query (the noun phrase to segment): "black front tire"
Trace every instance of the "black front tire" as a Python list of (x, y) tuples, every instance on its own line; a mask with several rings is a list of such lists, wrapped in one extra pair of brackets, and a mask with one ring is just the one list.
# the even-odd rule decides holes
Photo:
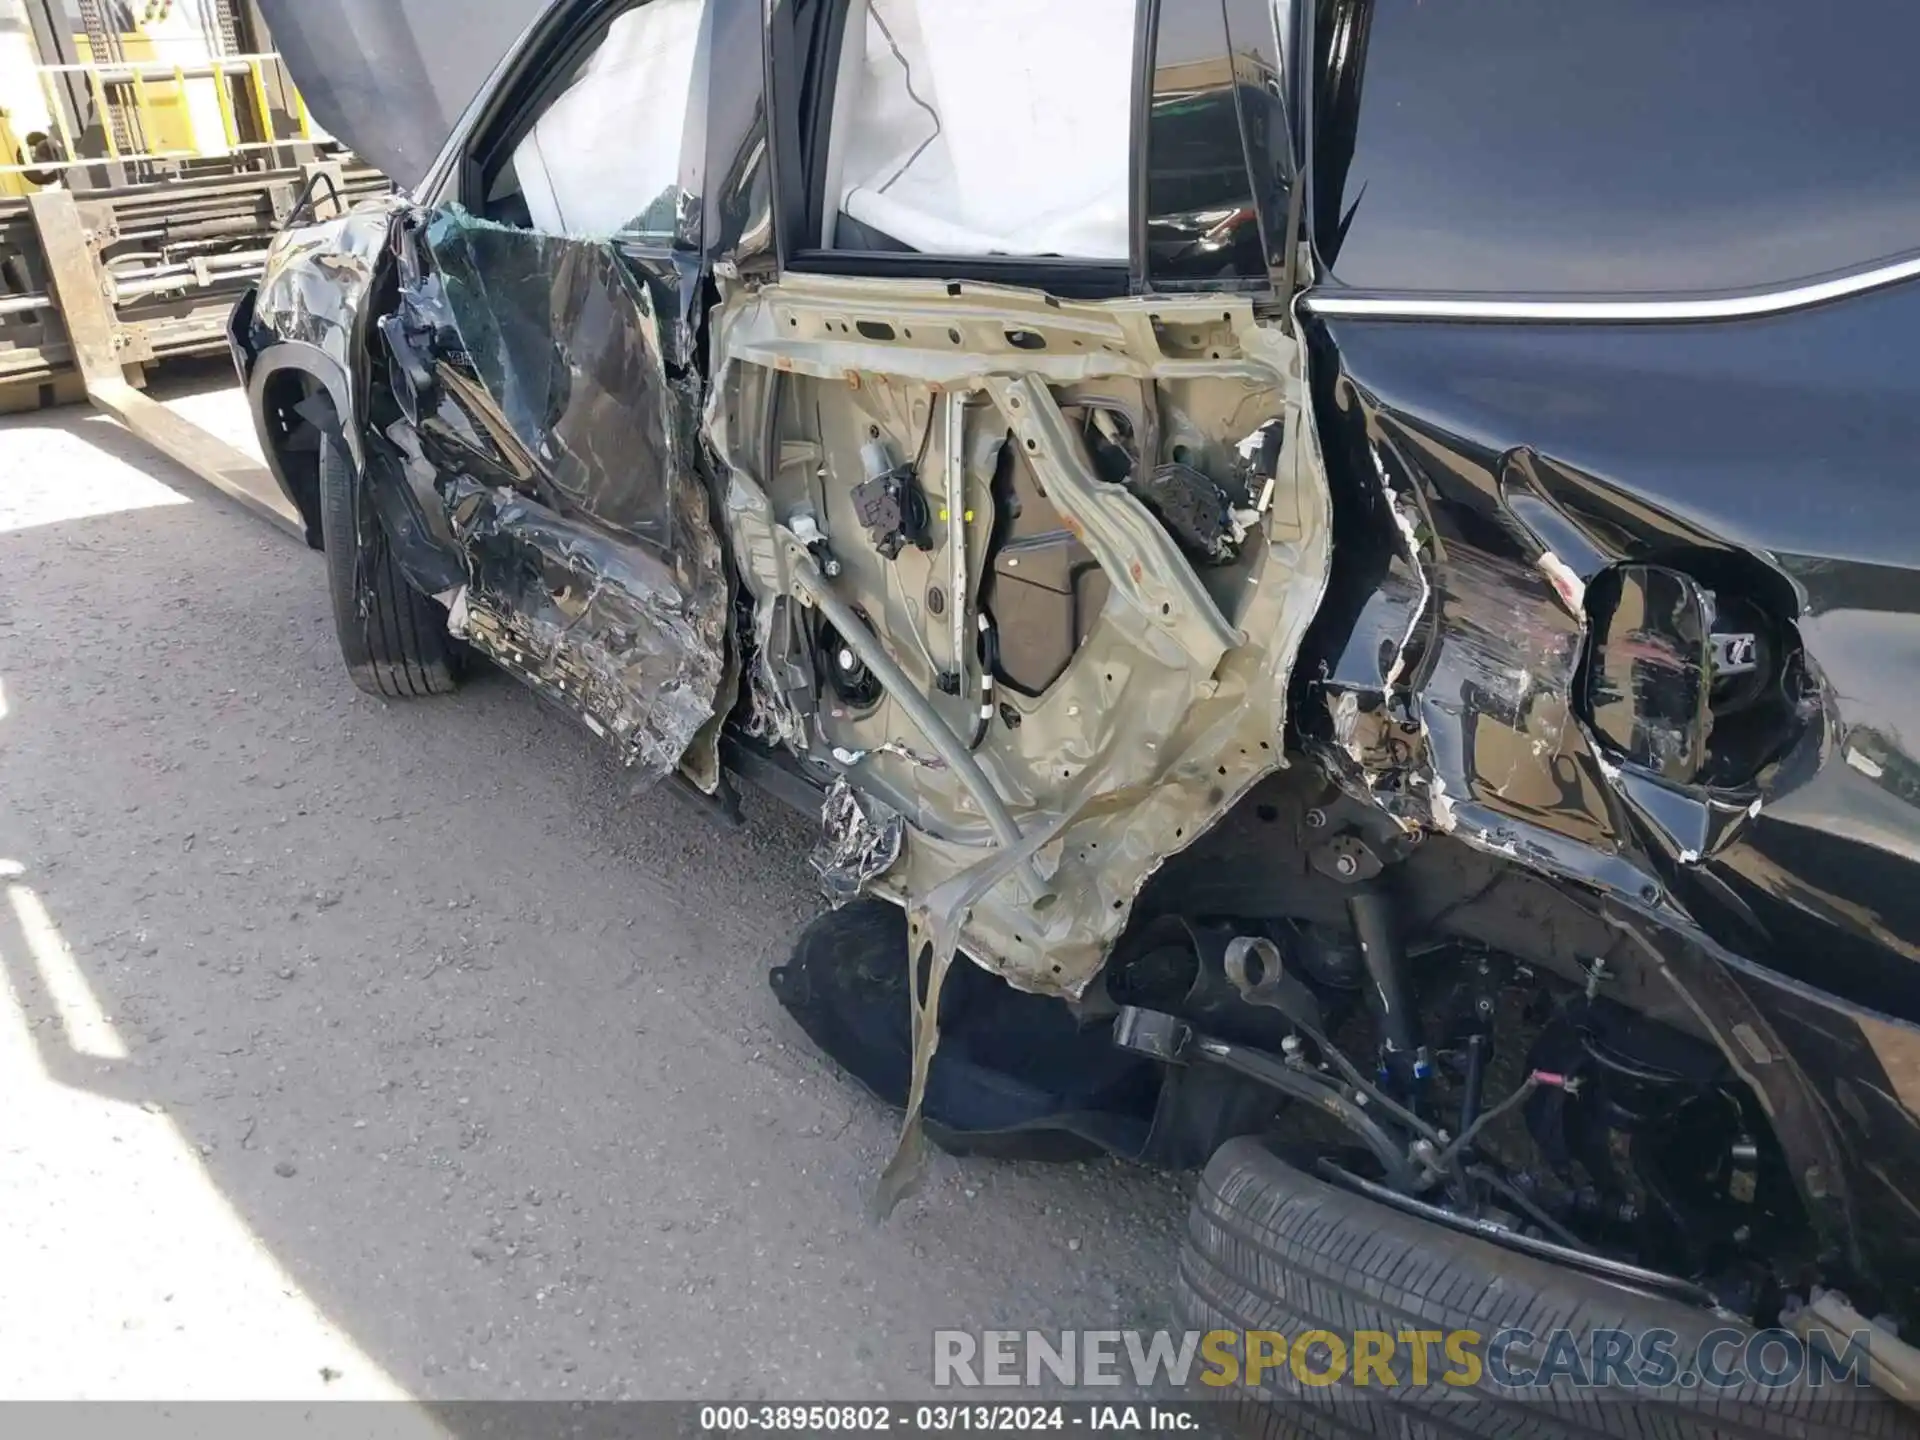
[[(1499, 1436), (1522, 1440), (1574, 1437), (1913, 1437), (1916, 1417), (1870, 1389), (1806, 1386), (1630, 1390), (1553, 1384), (1537, 1390), (1495, 1388), (1484, 1372), (1477, 1385), (1460, 1385), (1472, 1372), (1433, 1343), (1425, 1387), (1415, 1386), (1406, 1331), (1477, 1332), (1484, 1347), (1508, 1326), (1526, 1330), (1546, 1346), (1552, 1333), (1566, 1331), (1577, 1354), (1592, 1356), (1595, 1331), (1672, 1331), (1676, 1358), (1691, 1358), (1709, 1334), (1741, 1327), (1701, 1309), (1628, 1290), (1580, 1272), (1443, 1227), (1305, 1174), (1248, 1138), (1218, 1150), (1199, 1183), (1181, 1256), (1176, 1307), (1182, 1327), (1193, 1331), (1276, 1332), (1290, 1345), (1309, 1331), (1325, 1331), (1356, 1352), (1355, 1332), (1382, 1332), (1395, 1341), (1386, 1382), (1377, 1368), (1357, 1386), (1349, 1353), (1342, 1367), (1318, 1338), (1304, 1352), (1311, 1375), (1345, 1374), (1332, 1386), (1303, 1385), (1285, 1362), (1267, 1371), (1259, 1388), (1237, 1391), (1236, 1429), (1261, 1436)], [(1542, 1355), (1519, 1346), (1508, 1352), (1518, 1369), (1540, 1365)], [(1731, 1344), (1715, 1349), (1716, 1364), (1741, 1352)]]
[(384, 530), (372, 515), (356, 527), (353, 467), (342, 440), (336, 435), (322, 433), (318, 461), (322, 533), (338, 642), (351, 680), (361, 691), (393, 700), (451, 693), (459, 681), (454, 642), (447, 632), (445, 609), (410, 586), (393, 558)]

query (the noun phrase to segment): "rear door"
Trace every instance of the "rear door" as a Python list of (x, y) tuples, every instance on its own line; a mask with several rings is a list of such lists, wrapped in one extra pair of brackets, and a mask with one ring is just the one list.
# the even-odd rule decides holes
[(824, 867), (843, 890), (871, 882), (931, 911), (937, 932), (1022, 988), (1078, 995), (1093, 979), (1148, 876), (1279, 764), (1287, 677), (1326, 578), (1329, 526), (1280, 286), (1292, 156), (1284, 112), (1278, 7), (1269, 0), (780, 0), (770, 17), (779, 276), (773, 285), (720, 284), (707, 438), (725, 466), (730, 539), (756, 613), (744, 680), (756, 725), (801, 753), (846, 804), (830, 804)]
[[(694, 362), (702, 272), (697, 192), (709, 18), (706, 0), (629, 0), (556, 9), (500, 94), (486, 98), (443, 202), (405, 215), (396, 227), (397, 295), (377, 324), (368, 467), (391, 532), (419, 531), (414, 553), (443, 561), (428, 582), (448, 602), (453, 632), (609, 740), (627, 764), (655, 776), (679, 766), (718, 709), (726, 661), (727, 581), (694, 442), (702, 391)], [(710, 753), (692, 768), (711, 781)]]

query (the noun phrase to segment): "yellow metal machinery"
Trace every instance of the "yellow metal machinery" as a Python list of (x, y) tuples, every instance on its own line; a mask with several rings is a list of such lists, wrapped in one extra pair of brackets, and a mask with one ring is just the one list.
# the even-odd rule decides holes
[(317, 129), (272, 46), (252, 0), (0, 0), (0, 110), (7, 112), (12, 144), (0, 149), (0, 182), (17, 195), (53, 182), (74, 190), (137, 183), (198, 163), (265, 159), (267, 169), (308, 158), (332, 142)]
[(0, 57), (0, 412), (87, 398), (204, 478), (280, 524), (298, 527), (263, 468), (139, 394), (148, 366), (171, 358), (223, 353), (232, 306), (260, 273), (271, 238), (310, 189), (318, 193), (318, 214), (389, 189), (388, 181), (317, 131), (248, 0), (192, 0), (189, 31), (174, 0), (74, 0), (81, 25), (75, 29), (66, 0), (0, 0), (0, 21), (22, 13), (31, 24), (32, 52)]
[[(262, 135), (256, 117), (273, 114), (267, 78), (278, 71), (280, 57), (270, 53), (215, 57), (195, 66), (139, 56), (104, 62), (92, 60), (36, 67), (56, 133), (45, 134), (60, 156), (81, 156), (84, 152), (59, 93), (61, 80), (70, 76), (85, 88), (96, 113), (110, 118), (99, 130), (103, 160), (111, 164), (171, 162), (311, 146), (317, 141), (311, 120), (292, 85), (285, 86), (294, 108), (290, 136)], [(211, 82), (202, 87), (218, 109), (219, 133), (205, 136), (191, 105), (194, 81)], [(47, 173), (46, 161), (18, 160), (0, 170), (28, 182), (31, 172)], [(131, 52), (150, 48), (133, 35), (124, 48)], [(236, 88), (246, 101), (245, 111), (236, 99)]]
[[(24, 145), (13, 129), (10, 112), (4, 108), (0, 108), (0, 157), (15, 160), (27, 154)], [(0, 197), (24, 195), (32, 185), (27, 176), (10, 164), (5, 170), (0, 170)]]

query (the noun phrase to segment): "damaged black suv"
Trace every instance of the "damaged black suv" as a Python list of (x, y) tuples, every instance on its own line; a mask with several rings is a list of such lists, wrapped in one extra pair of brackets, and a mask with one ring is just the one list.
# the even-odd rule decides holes
[[(726, 802), (743, 779), (821, 814), (818, 866), (837, 907), (805, 933), (774, 985), (813, 1038), (909, 1116), (881, 1206), (914, 1184), (923, 1136), (963, 1152), (1114, 1154), (1203, 1171), (1177, 1280), (1177, 1311), (1195, 1329), (1669, 1334), (1686, 1347), (1778, 1327), (1866, 1361), (1822, 1395), (1809, 1374), (1640, 1371), (1634, 1404), (1598, 1404), (1566, 1374), (1530, 1389), (1398, 1382), (1383, 1403), (1297, 1410), (1317, 1430), (1642, 1433), (1653, 1405), (1664, 1433), (1909, 1433), (1906, 1413), (1868, 1398), (1920, 1380), (1899, 1328), (1920, 1298), (1920, 765), (1905, 733), (1920, 706), (1920, 86), (1920, 9), (1869, 0), (1831, 18), (1776, 0), (1726, 8), (1393, 0), (404, 0), (262, 1), (315, 114), (405, 191), (344, 215), (319, 185), (233, 319), (234, 348), (274, 470), (328, 558), (340, 643), (355, 684), (391, 698), (447, 692), (477, 654), (576, 716), (633, 768)], [(1298, 1367), (1265, 1376), (1264, 1403), (1298, 1394)]]

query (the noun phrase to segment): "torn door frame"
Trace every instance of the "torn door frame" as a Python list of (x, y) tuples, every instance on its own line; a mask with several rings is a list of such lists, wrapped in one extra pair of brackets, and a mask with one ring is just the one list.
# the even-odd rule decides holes
[[(1517, 554), (1502, 553), (1452, 538), (1433, 512), (1427, 468), (1447, 464), (1422, 434), (1335, 383), (1347, 408), (1346, 466), (1370, 492), (1348, 498), (1390, 558), (1369, 580), (1364, 606), (1334, 650), (1321, 652), (1315, 704), (1304, 718), (1308, 750), (1341, 788), (1376, 805), (1411, 835), (1433, 830), (1528, 867), (1605, 889), (1633, 906), (1676, 919), (1659, 879), (1625, 841), (1627, 821), (1608, 774), (1614, 768), (1576, 713), (1576, 686), (1587, 644), (1588, 623), (1562, 560), (1503, 499), (1495, 514)], [(1320, 642), (1340, 623), (1331, 613), (1321, 621)]]
[[(955, 934), (960, 949), (1020, 989), (1073, 997), (1086, 991), (1127, 922), (1135, 897), (1161, 863), (1215, 823), (1263, 776), (1282, 766), (1289, 680), (1330, 571), (1331, 513), (1297, 344), (1242, 297), (1204, 295), (1075, 302), (1004, 287), (791, 274), (767, 287), (724, 286), (713, 328), (715, 367), (704, 431), (719, 463), (727, 530), (741, 578), (756, 602), (756, 634), (764, 646), (774, 605), (811, 605), (821, 583), (808, 529), (773, 510), (771, 424), (781, 388), (793, 384), (974, 397), (1017, 440), (1048, 494), (1116, 582), (1099, 620), (1061, 676), (1014, 729), (998, 728), (978, 760), (1023, 842), (993, 841), (988, 807), (958, 777), (927, 770), (898, 755), (870, 753), (843, 773), (909, 819), (904, 858), (875, 888), (910, 905), (1030, 845), (1034, 856), (969, 897)], [(1169, 386), (1210, 384), (1270, 395), (1287, 428), (1259, 526), (1260, 550), (1230, 621), (1160, 525), (1130, 493), (1094, 480), (1078, 444), (1063, 430), (1048, 388), (1105, 378)], [(746, 677), (753, 703), (783, 739), (807, 739), (762, 663)], [(1208, 326), (1230, 347), (1189, 355), (1172, 337)], [(805, 748), (831, 766), (815, 739)]]

